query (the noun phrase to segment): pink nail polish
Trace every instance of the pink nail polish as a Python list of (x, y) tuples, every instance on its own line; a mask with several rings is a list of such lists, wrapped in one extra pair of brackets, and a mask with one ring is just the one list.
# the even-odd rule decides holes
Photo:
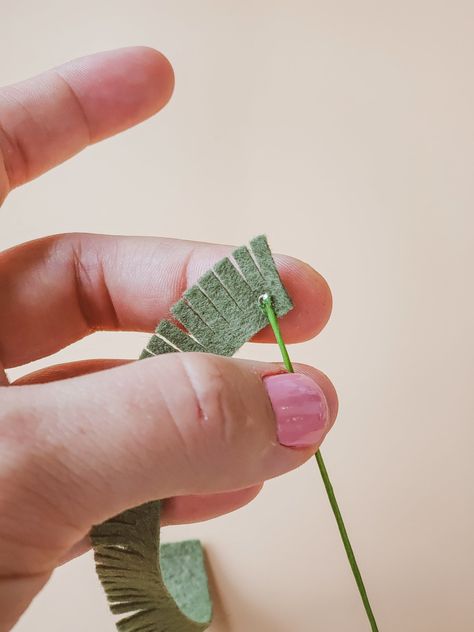
[(277, 422), (277, 434), (279, 443), (285, 446), (294, 447), (303, 447), (311, 445), (319, 445), (328, 429), (329, 415), (327, 402), (324, 394), (319, 385), (306, 375), (287, 373), (264, 377), (264, 384), (270, 398)]

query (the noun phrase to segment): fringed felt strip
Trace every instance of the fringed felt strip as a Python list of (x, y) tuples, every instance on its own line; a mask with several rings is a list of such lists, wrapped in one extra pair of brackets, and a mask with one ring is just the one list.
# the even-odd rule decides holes
[[(153, 501), (123, 513), (92, 529), (91, 538), (95, 553), (96, 569), (108, 599), (111, 611), (115, 614), (129, 614), (117, 623), (119, 632), (195, 632), (207, 629), (213, 616), (201, 544), (195, 540), (159, 545), (159, 523), (160, 501)], [(246, 342), (269, 323), (259, 303), (259, 297), (265, 293), (271, 295), (276, 316), (281, 317), (292, 309), (292, 303), (281, 281), (265, 236), (261, 235), (252, 240), (249, 248), (243, 246), (234, 251), (231, 258), (222, 259), (209, 271), (171, 308), (171, 313), (185, 330), (168, 320), (162, 320), (139, 359), (144, 359), (165, 353), (181, 351), (198, 351), (231, 356)]]
[(204, 566), (202, 547), (197, 540), (159, 546), (159, 523), (160, 501), (154, 501), (122, 513), (92, 530), (92, 541), (95, 553), (96, 569), (107, 595), (111, 612), (115, 614), (131, 613), (116, 624), (119, 632), (181, 632), (206, 630), (212, 617), (212, 609)]

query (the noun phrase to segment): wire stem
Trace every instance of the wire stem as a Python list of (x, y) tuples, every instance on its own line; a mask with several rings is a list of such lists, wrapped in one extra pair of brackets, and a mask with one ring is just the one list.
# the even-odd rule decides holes
[[(371, 627), (372, 632), (378, 632), (378, 628), (365, 587), (349, 538), (335, 495), (320, 449), (315, 454), (316, 460), (340, 534), (347, 556), (352, 571)], [(282, 337), (277, 317), (273, 307), (271, 297), (267, 294), (260, 296), (260, 303), (262, 308), (266, 314), (281, 352), (284, 364), (287, 371), (293, 373), (294, 371), (287, 349)]]

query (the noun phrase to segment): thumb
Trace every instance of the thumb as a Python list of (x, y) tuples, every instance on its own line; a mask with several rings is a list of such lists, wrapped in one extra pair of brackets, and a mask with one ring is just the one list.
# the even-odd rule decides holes
[(334, 420), (337, 404), (335, 392), (327, 379), (313, 368), (297, 367), (298, 374), (283, 374), (281, 365), (266, 364), (195, 353), (175, 353), (153, 358), (93, 374), (48, 384), (17, 386), (4, 389), (2, 416), (11, 421), (7, 436), (13, 437), (10, 464), (17, 453), (19, 466), (10, 468), (15, 474), (18, 507), (28, 507), (29, 516), (36, 514), (40, 523), (48, 511), (47, 523), (75, 527), (74, 539), (95, 524), (126, 509), (152, 499), (235, 490), (256, 484), (299, 466), (314, 453)]

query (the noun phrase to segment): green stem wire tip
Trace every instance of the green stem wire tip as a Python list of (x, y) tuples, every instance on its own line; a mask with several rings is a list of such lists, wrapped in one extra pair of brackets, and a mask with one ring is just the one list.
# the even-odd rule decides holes
[[(369, 621), (372, 632), (378, 632), (378, 628), (365, 587), (355, 556), (335, 495), (320, 449), (315, 456), (331, 507), (333, 511), (339, 531), (356, 584)], [(277, 316), (273, 307), (271, 296), (267, 293), (263, 293), (259, 299), (260, 305), (265, 313), (271, 326), (282, 355), (284, 365), (288, 372), (294, 373), (293, 366), (281, 334)]]

